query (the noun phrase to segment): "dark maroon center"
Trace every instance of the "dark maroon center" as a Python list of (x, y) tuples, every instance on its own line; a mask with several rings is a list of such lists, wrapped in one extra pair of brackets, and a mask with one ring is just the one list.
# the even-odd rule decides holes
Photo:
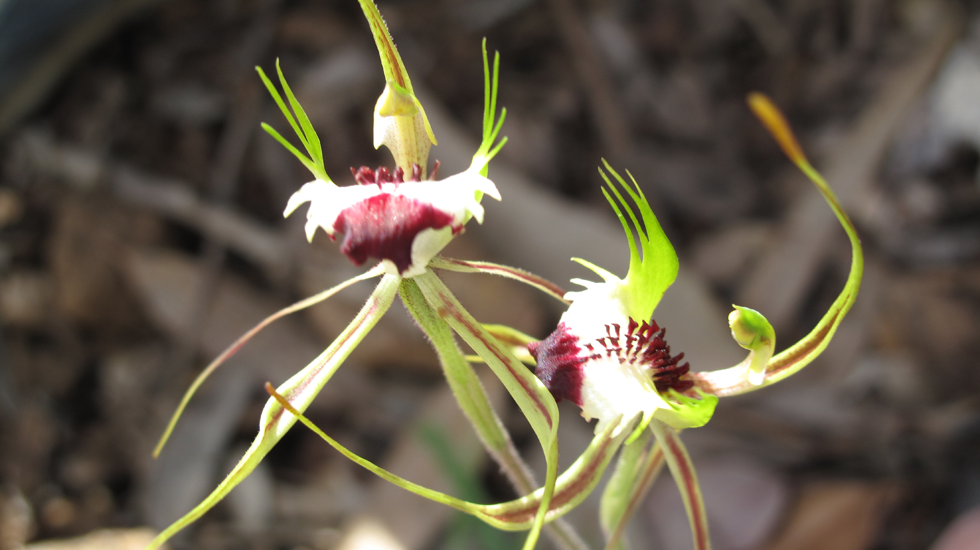
[(583, 377), (582, 365), (588, 358), (580, 355), (581, 349), (578, 344), (579, 338), (570, 334), (565, 323), (560, 323), (555, 331), (543, 340), (529, 344), (527, 348), (536, 361), (535, 374), (550, 391), (557, 401), (568, 399), (580, 407), (582, 406), (581, 390)]
[(452, 216), (416, 199), (389, 193), (382, 193), (357, 203), (341, 211), (334, 224), (333, 229), (344, 234), (340, 249), (355, 265), (361, 266), (370, 258), (389, 260), (394, 263), (400, 273), (404, 273), (412, 264), (412, 245), (417, 235), (425, 229), (441, 229), (451, 224)]
[(543, 340), (529, 345), (528, 350), (537, 362), (535, 373), (557, 400), (567, 399), (582, 407), (581, 389), (584, 374), (583, 366), (586, 361), (615, 356), (621, 361), (631, 361), (648, 369), (658, 392), (664, 392), (671, 389), (682, 393), (692, 388), (694, 383), (684, 377), (690, 370), (689, 363), (677, 364), (685, 357), (683, 353), (673, 356), (664, 338), (665, 330), (659, 327), (656, 322), (639, 324), (630, 318), (626, 333), (622, 334), (620, 325), (616, 323), (606, 325), (607, 336), (583, 345), (579, 344), (580, 338), (571, 334), (564, 323), (560, 323), (556, 330)]
[[(441, 229), (451, 224), (452, 216), (421, 201), (393, 193), (382, 193), (357, 203), (341, 211), (333, 225), (333, 229), (344, 234), (340, 249), (357, 266), (363, 265), (369, 258), (393, 261), (400, 273), (404, 273), (412, 264), (411, 250), (416, 236), (425, 229)], [(416, 182), (421, 180), (423, 169), (416, 163), (408, 177), (400, 166), (392, 172), (387, 167), (379, 167), (373, 170), (365, 166), (350, 169), (356, 181), (361, 185), (401, 184), (407, 181)], [(436, 161), (431, 177), (437, 174), (439, 162)], [(454, 234), (463, 228), (453, 228)]]

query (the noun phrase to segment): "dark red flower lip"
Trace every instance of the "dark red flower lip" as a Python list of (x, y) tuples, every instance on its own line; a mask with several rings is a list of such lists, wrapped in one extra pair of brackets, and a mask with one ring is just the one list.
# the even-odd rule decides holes
[(528, 350), (537, 362), (536, 374), (557, 400), (567, 399), (579, 406), (583, 406), (582, 389), (585, 375), (584, 366), (587, 362), (614, 357), (621, 361), (633, 361), (648, 371), (657, 391), (661, 393), (672, 390), (682, 393), (691, 389), (695, 384), (687, 375), (690, 369), (689, 363), (678, 364), (685, 357), (683, 353), (673, 356), (664, 338), (666, 329), (659, 327), (656, 321), (638, 323), (630, 318), (625, 333), (617, 322), (606, 325), (606, 336), (590, 342), (584, 342), (563, 322), (545, 339), (528, 345)]
[(340, 187), (329, 181), (317, 180), (306, 184), (289, 199), (284, 215), (288, 216), (303, 203), (310, 202), (306, 226), (307, 239), (311, 240), (317, 229), (322, 228), (333, 240), (338, 232), (345, 234), (340, 249), (356, 265), (362, 265), (372, 258), (384, 261), (389, 273), (410, 277), (423, 273), (429, 261), (460, 232), (471, 217), (482, 223), (483, 209), (479, 202), (484, 193), (500, 200), (499, 192), (490, 180), (473, 171), (467, 171), (439, 181), (418, 181), (422, 169), (415, 169), (407, 176), (400, 168), (392, 172), (384, 168), (375, 170), (364, 167), (352, 171), (359, 185)]
[[(413, 244), (420, 233), (427, 229), (437, 230), (450, 226), (454, 220), (452, 216), (416, 199), (389, 193), (382, 193), (371, 197), (341, 211), (333, 226), (334, 230), (344, 234), (340, 249), (356, 266), (363, 265), (369, 258), (392, 261), (400, 274), (406, 273), (413, 265), (412, 250)], [(458, 233), (463, 226), (452, 227), (452, 234)]]

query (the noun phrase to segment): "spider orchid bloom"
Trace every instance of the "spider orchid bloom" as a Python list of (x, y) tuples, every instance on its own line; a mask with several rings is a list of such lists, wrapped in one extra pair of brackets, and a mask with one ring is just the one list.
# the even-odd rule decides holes
[[(236, 467), (202, 502), (156, 537), (147, 548), (152, 550), (209, 511), (249, 474), (295, 423), (347, 357), (388, 310), (397, 294), (434, 346), (447, 379), (465, 416), (474, 426), (483, 445), (522, 492), (530, 492), (537, 486), (490, 403), (477, 375), (456, 344), (454, 332), (481, 356), (501, 381), (528, 420), (541, 445), (547, 464), (545, 483), (523, 509), (530, 517), (517, 528), (529, 531), (524, 547), (534, 547), (542, 530), (557, 479), (557, 405), (550, 393), (515, 356), (467, 312), (430, 268), (434, 266), (461, 271), (492, 273), (517, 279), (556, 294), (549, 282), (519, 270), (491, 264), (443, 259), (435, 257), (472, 217), (482, 222), (483, 212), (480, 202), (484, 194), (500, 199), (494, 184), (487, 178), (488, 164), (507, 140), (496, 140), (507, 111), (497, 116), (496, 102), (499, 55), (495, 56), (492, 74), (483, 41), (485, 89), (483, 140), (468, 170), (440, 181), (428, 180), (425, 170), (429, 149), (435, 140), (399, 55), (376, 6), (369, 0), (359, 0), (373, 33), (387, 81), (375, 110), (375, 146), (386, 145), (396, 160), (396, 169), (353, 169), (356, 185), (337, 187), (326, 173), (319, 137), (276, 64), (285, 100), (260, 68), (259, 75), (307, 152), (302, 153), (267, 123), (262, 127), (301, 161), (315, 177), (288, 200), (286, 216), (303, 203), (310, 202), (306, 231), (309, 240), (320, 227), (331, 237), (343, 232), (342, 252), (358, 266), (375, 257), (381, 262), (363, 274), (273, 314), (242, 336), (201, 372), (182, 400), (154, 453), (158, 455), (187, 403), (206, 378), (260, 330), (280, 317), (320, 302), (358, 281), (381, 276), (377, 287), (345, 330), (312, 362), (274, 390), (260, 416), (259, 433)], [(578, 540), (566, 526), (551, 531), (562, 540)]]
[[(663, 232), (642, 192), (634, 181), (635, 190), (606, 164), (623, 191), (618, 190), (605, 173), (599, 170), (609, 187), (602, 190), (623, 224), (630, 246), (630, 267), (625, 280), (580, 258), (573, 259), (601, 276), (603, 283), (575, 279), (585, 290), (565, 294), (572, 303), (561, 318), (555, 331), (542, 341), (529, 344), (528, 350), (536, 361), (536, 374), (558, 400), (567, 399), (579, 406), (586, 420), (597, 418), (596, 433), (602, 433), (610, 423), (615, 423), (614, 436), (641, 417), (630, 443), (655, 417), (677, 428), (698, 427), (707, 422), (713, 413), (718, 398), (698, 390), (688, 375), (689, 365), (682, 362), (684, 354), (672, 355), (663, 330), (651, 318), (658, 302), (677, 275), (679, 263), (673, 248)], [(639, 208), (639, 219), (622, 194), (626, 193)], [(623, 209), (639, 233), (635, 239)]]
[[(751, 94), (747, 102), (788, 156), (815, 183), (847, 233), (852, 249), (852, 265), (845, 287), (820, 322), (805, 338), (774, 356), (776, 338), (772, 326), (760, 312), (736, 305), (728, 320), (736, 343), (750, 352), (744, 361), (734, 367), (712, 372), (690, 372), (688, 364), (680, 364), (684, 354), (672, 355), (663, 331), (650, 317), (660, 297), (677, 274), (677, 259), (638, 187), (634, 190), (606, 164), (615, 184), (600, 170), (613, 196), (603, 190), (625, 228), (631, 251), (630, 269), (624, 281), (584, 260), (577, 260), (604, 278), (602, 283), (576, 281), (587, 289), (564, 296), (573, 301), (554, 332), (543, 341), (529, 343), (528, 350), (537, 360), (536, 373), (558, 399), (569, 399), (581, 407), (585, 418), (598, 418), (593, 446), (605, 444), (602, 435), (625, 429), (637, 417), (640, 421), (624, 448), (614, 474), (604, 492), (599, 517), (607, 535), (607, 548), (617, 547), (626, 523), (666, 461), (681, 493), (691, 524), (695, 550), (711, 548), (706, 517), (694, 467), (678, 434), (680, 429), (699, 427), (712, 417), (718, 397), (740, 394), (770, 385), (802, 369), (823, 351), (856, 298), (864, 268), (861, 245), (853, 225), (827, 184), (808, 162), (781, 113), (762, 94)], [(616, 184), (634, 201), (640, 213), (639, 220)], [(629, 221), (638, 235), (638, 248)]]
[(310, 203), (305, 229), (308, 240), (312, 241), (317, 228), (322, 228), (333, 241), (338, 231), (344, 235), (340, 250), (358, 267), (372, 258), (381, 260), (387, 273), (409, 278), (423, 273), (431, 259), (443, 249), (472, 217), (482, 224), (484, 212), (480, 202), (484, 194), (501, 199), (493, 182), (486, 178), (488, 163), (504, 144), (506, 139), (493, 146), (505, 115), (495, 125), (496, 71), (493, 90), (487, 90), (484, 140), (466, 171), (440, 181), (433, 181), (438, 174), (438, 161), (429, 180), (425, 174), (430, 147), (437, 143), (421, 104), (415, 95), (406, 69), (376, 6), (368, 0), (360, 0), (378, 47), (387, 84), (376, 104), (374, 114), (374, 147), (387, 146), (397, 163), (393, 172), (384, 167), (351, 169), (357, 185), (337, 186), (325, 172), (319, 140), (308, 119), (289, 88), (277, 64), (279, 78), (295, 118), (273, 85), (259, 68), (260, 76), (310, 155), (302, 154), (269, 125), (262, 126), (310, 169), (316, 179), (302, 186), (288, 201), (284, 214), (288, 218), (301, 204)]
[(492, 118), (485, 120), (484, 140), (468, 170), (440, 181), (433, 181), (438, 174), (438, 161), (429, 180), (425, 173), (430, 147), (437, 143), (421, 104), (415, 95), (408, 73), (377, 9), (370, 1), (360, 0), (381, 55), (386, 85), (376, 104), (374, 114), (374, 147), (387, 146), (397, 163), (393, 172), (384, 167), (351, 169), (357, 185), (338, 187), (325, 173), (318, 139), (280, 73), (280, 80), (300, 123), (296, 124), (272, 84), (262, 75), (263, 80), (310, 154), (306, 156), (293, 148), (271, 127), (265, 126), (266, 130), (293, 152), (313, 173), (316, 179), (306, 184), (290, 198), (284, 212), (287, 217), (303, 203), (310, 203), (305, 231), (311, 242), (317, 228), (322, 228), (332, 240), (338, 231), (344, 235), (340, 250), (357, 266), (365, 264), (369, 258), (381, 259), (387, 273), (411, 278), (424, 272), (430, 260), (443, 249), (472, 217), (482, 224), (484, 210), (479, 203), (484, 194), (501, 199), (493, 182), (486, 178), (488, 162), (504, 144), (506, 138), (492, 148), (504, 116), (494, 126), (492, 116), (495, 111), (496, 90), (488, 90), (486, 110)]

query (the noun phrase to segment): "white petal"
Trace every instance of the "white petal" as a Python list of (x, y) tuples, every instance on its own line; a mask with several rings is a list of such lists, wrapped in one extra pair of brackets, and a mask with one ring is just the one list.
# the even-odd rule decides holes
[(606, 335), (606, 325), (615, 323), (625, 330), (629, 322), (629, 317), (624, 294), (625, 284), (619, 280), (601, 283), (578, 280), (573, 281), (586, 286), (586, 290), (566, 293), (565, 298), (573, 302), (559, 320), (569, 327), (569, 331), (585, 341), (591, 341)]
[(667, 406), (657, 392), (651, 376), (644, 368), (631, 361), (621, 362), (618, 357), (612, 356), (589, 361), (584, 367), (581, 393), (582, 399), (582, 415), (587, 418), (598, 418), (596, 433), (603, 431), (609, 422), (622, 418), (620, 425), (614, 432), (614, 437), (639, 414), (650, 414), (657, 409)]
[(412, 258), (412, 266), (400, 275), (407, 278), (424, 273), (430, 260), (442, 250), (453, 239), (453, 234), (452, 227), (447, 226), (439, 229), (428, 228), (418, 233), (413, 241), (411, 254)]
[(482, 224), (483, 209), (476, 197), (476, 192), (481, 191), (499, 200), (500, 195), (495, 186), (490, 180), (474, 173), (464, 172), (439, 181), (406, 182), (397, 186), (397, 193), (422, 201), (452, 216), (455, 224), (460, 224), (468, 213), (472, 214)]
[(287, 217), (303, 203), (310, 202), (305, 230), (308, 240), (312, 239), (317, 227), (322, 227), (329, 236), (335, 233), (333, 227), (339, 214), (345, 209), (372, 196), (382, 193), (382, 189), (375, 185), (358, 185), (339, 187), (331, 183), (320, 180), (316, 180), (306, 184), (290, 197), (283, 217)]
[(284, 211), (283, 216), (288, 217), (299, 206), (304, 203), (316, 200), (319, 197), (328, 192), (330, 188), (336, 188), (335, 184), (321, 180), (315, 180), (305, 184), (296, 192), (291, 196)]

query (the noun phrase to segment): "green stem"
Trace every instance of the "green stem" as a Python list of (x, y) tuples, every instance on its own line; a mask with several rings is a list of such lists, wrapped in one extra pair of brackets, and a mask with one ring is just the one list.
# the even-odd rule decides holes
[(534, 489), (532, 474), (517, 452), (499, 417), (495, 412), (478, 377), (456, 344), (451, 327), (437, 315), (425, 299), (415, 282), (411, 279), (403, 279), (399, 289), (399, 293), (406, 308), (429, 339), (435, 349), (447, 381), (460, 407), (476, 431), (483, 445), (512, 481), (520, 494), (526, 494)]
[(546, 458), (546, 476), (543, 495), (534, 523), (525, 543), (525, 548), (529, 550), (534, 547), (542, 529), (557, 480), (557, 459), (558, 455), (557, 438), (558, 412), (557, 405), (552, 395), (535, 376), (468, 313), (444, 284), (432, 271), (427, 272), (414, 278), (431, 307), (483, 358), (502, 382), (530, 423), (538, 438)]

